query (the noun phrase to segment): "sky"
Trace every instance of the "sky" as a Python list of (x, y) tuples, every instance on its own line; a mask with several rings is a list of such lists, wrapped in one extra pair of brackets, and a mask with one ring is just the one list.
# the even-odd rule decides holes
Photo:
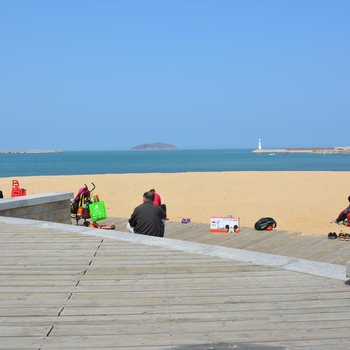
[(77, 0), (0, 0), (0, 119), (1, 125), (0, 150), (47, 149), (78, 150), (123, 150), (142, 143), (164, 142), (172, 144), (181, 149), (215, 149), (256, 148), (260, 137), (264, 147), (328, 147), (350, 145), (349, 129), (350, 101), (350, 0)]

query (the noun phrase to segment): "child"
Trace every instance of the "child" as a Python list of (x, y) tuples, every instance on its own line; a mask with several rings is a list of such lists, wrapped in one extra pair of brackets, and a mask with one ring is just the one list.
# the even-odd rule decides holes
[[(343, 222), (341, 223), (348, 225), (346, 226), (350, 226), (350, 204), (349, 206), (342, 210), (339, 214), (336, 220), (336, 224), (337, 223)], [(349, 204), (350, 202), (350, 195), (348, 198)]]

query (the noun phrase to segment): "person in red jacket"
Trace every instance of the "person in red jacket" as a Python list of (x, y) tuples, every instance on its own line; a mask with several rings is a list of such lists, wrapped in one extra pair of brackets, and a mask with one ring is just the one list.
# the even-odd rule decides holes
[(164, 204), (162, 204), (161, 198), (159, 194), (154, 190), (156, 189), (153, 189), (149, 190), (149, 192), (154, 194), (154, 199), (153, 204), (156, 206), (160, 206), (165, 213), (167, 212), (166, 207), (166, 205)]
[(154, 190), (156, 189), (152, 189), (148, 191), (154, 194), (154, 199), (153, 204), (157, 206), (160, 206), (162, 204), (160, 195)]

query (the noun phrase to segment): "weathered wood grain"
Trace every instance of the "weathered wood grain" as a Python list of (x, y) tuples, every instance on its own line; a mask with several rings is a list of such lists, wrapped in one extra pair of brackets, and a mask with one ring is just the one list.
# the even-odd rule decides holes
[[(131, 243), (40, 228), (0, 224), (1, 253), (0, 258), (0, 349), (126, 349), (130, 350), (189, 349), (222, 349), (243, 346), (247, 348), (274, 349), (289, 347), (295, 349), (349, 349), (350, 337), (347, 331), (350, 318), (350, 287), (341, 281), (217, 258)], [(185, 240), (191, 238), (210, 244), (258, 249), (282, 251), (296, 250), (320, 259), (333, 257), (327, 249), (333, 242), (308, 237), (303, 250), (299, 235), (275, 232), (258, 235), (245, 230), (233, 237), (225, 234), (215, 235), (203, 231), (204, 225), (168, 223), (168, 229)], [(290, 243), (290, 247), (279, 247), (280, 239)], [(341, 254), (346, 255), (348, 250), (342, 245)], [(307, 251), (313, 247), (318, 247), (318, 253)], [(124, 226), (125, 220), (118, 220), (119, 225)]]

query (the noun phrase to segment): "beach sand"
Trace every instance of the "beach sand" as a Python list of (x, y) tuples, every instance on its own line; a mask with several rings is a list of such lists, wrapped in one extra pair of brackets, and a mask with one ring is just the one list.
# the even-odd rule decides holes
[[(108, 216), (129, 218), (135, 206), (141, 203), (143, 193), (151, 188), (155, 188), (168, 208), (168, 217), (174, 221), (180, 221), (183, 217), (190, 218), (194, 222), (207, 223), (209, 230), (210, 217), (231, 215), (240, 217), (241, 227), (252, 227), (259, 218), (268, 216), (274, 218), (278, 223), (277, 229), (306, 234), (326, 235), (330, 231), (341, 231), (346, 232), (347, 227), (331, 224), (330, 220), (334, 219), (342, 209), (348, 205), (347, 198), (350, 192), (345, 185), (349, 178), (349, 172), (221, 172), (219, 173), (187, 173), (165, 174), (129, 174), (54, 176), (18, 177), (21, 187), (26, 188), (28, 194), (36, 194), (50, 192), (72, 192), (76, 194), (79, 188), (85, 183), (89, 186), (92, 181), (97, 186), (93, 194), (98, 194), (105, 203)], [(0, 187), (3, 191), (5, 197), (9, 197), (11, 192), (11, 178), (1, 178)]]

